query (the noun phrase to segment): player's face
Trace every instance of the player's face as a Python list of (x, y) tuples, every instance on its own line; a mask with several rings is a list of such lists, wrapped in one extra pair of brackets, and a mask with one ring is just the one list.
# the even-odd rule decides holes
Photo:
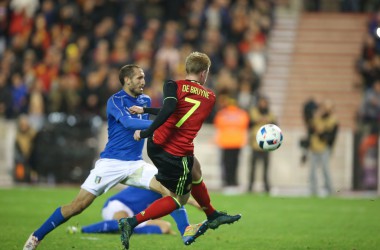
[(133, 77), (127, 80), (126, 85), (126, 92), (133, 96), (136, 97), (142, 94), (145, 84), (145, 75), (142, 69), (138, 68), (136, 68), (135, 71), (135, 73)]

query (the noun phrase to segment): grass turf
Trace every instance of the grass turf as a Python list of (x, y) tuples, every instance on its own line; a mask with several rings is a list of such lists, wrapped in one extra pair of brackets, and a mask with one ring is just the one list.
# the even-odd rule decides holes
[[(190, 246), (184, 246), (179, 235), (132, 235), (130, 249), (189, 249), (196, 250), (213, 249), (256, 250), (289, 249), (293, 250), (300, 249), (334, 249), (367, 250), (380, 249), (380, 199), (366, 198), (359, 199), (337, 198), (287, 198), (252, 195), (225, 196), (217, 193), (211, 193), (213, 203), (217, 208), (233, 213), (242, 213), (242, 219), (235, 224), (222, 226), (216, 230), (209, 230), (194, 243)], [(21, 249), (29, 234), (39, 226), (54, 210), (58, 206), (70, 202), (78, 192), (78, 188), (47, 188), (26, 187), (22, 188), (0, 189), (0, 249)], [(59, 227), (43, 240), (38, 249), (44, 250), (73, 249), (122, 249), (118, 234), (79, 234), (71, 235), (66, 233), (66, 227), (70, 225), (83, 225), (96, 222), (101, 219), (100, 211), (104, 201), (117, 191), (111, 191), (100, 197), (85, 211)], [(191, 224), (205, 220), (204, 214), (191, 206), (187, 206)], [(170, 216), (164, 218), (173, 223), (172, 228), (176, 228)]]

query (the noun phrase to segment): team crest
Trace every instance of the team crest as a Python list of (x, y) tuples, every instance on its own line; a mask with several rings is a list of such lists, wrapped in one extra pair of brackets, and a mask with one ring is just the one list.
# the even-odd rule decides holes
[(98, 176), (96, 176), (95, 181), (96, 184), (99, 184), (101, 181), (102, 177)]

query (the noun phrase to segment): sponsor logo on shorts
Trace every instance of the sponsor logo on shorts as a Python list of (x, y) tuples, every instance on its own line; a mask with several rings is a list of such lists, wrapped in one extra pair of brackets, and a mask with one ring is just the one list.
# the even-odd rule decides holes
[(101, 181), (102, 177), (98, 176), (96, 176), (95, 181), (96, 184), (99, 184)]

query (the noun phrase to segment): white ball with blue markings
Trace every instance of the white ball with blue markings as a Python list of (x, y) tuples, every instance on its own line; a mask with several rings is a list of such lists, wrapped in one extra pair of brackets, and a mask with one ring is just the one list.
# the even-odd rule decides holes
[(256, 136), (256, 140), (261, 149), (265, 151), (273, 151), (279, 148), (281, 145), (283, 141), (283, 135), (281, 129), (277, 126), (273, 124), (266, 124), (261, 127), (257, 132)]

